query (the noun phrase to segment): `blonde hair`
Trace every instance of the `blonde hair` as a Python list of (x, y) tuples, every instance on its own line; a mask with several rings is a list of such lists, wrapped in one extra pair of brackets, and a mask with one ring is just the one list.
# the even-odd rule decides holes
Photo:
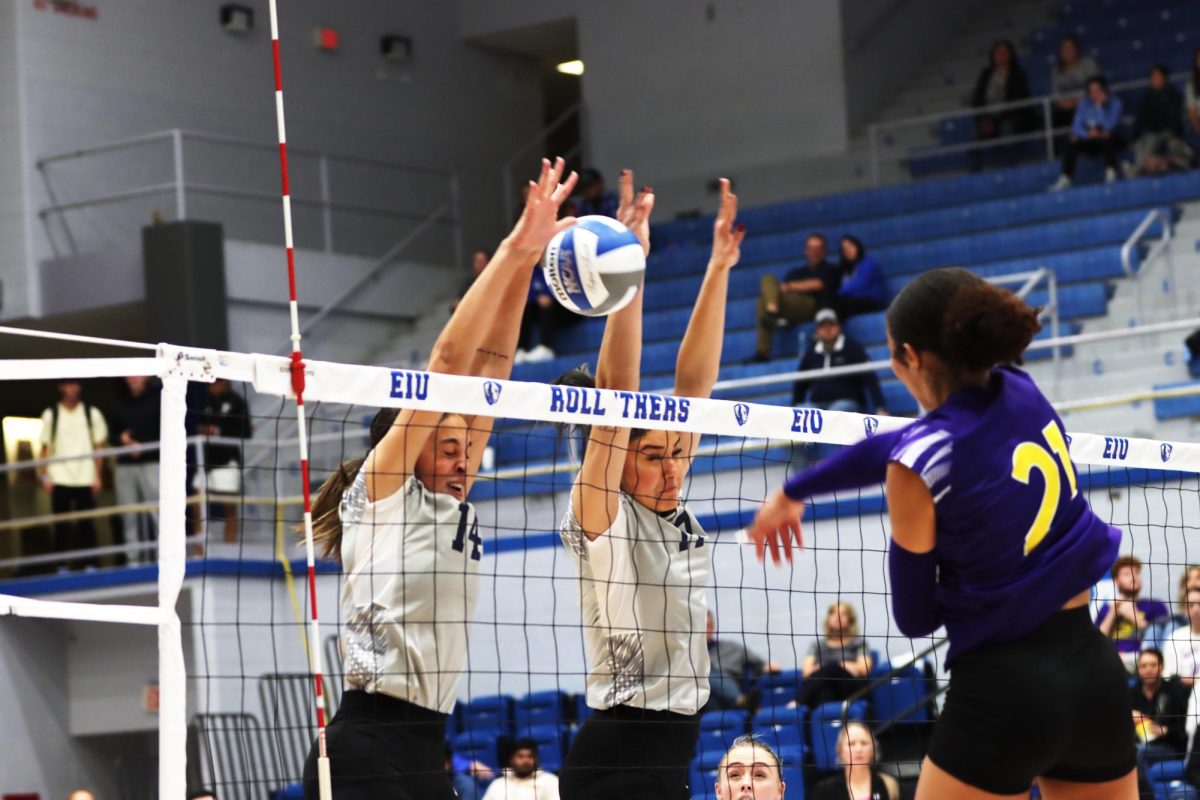
[(1179, 581), (1179, 607), (1186, 610), (1188, 587), (1188, 580), (1193, 571), (1200, 571), (1200, 564), (1190, 564), (1185, 569)]
[(827, 609), (823, 624), (824, 635), (828, 638), (831, 634), (831, 629), (829, 623), (829, 619), (837, 609), (842, 608), (848, 623), (845, 630), (839, 632), (839, 635), (847, 638), (851, 638), (859, 636), (860, 632), (857, 613), (852, 605), (844, 601), (837, 601), (829, 605)]
[[(878, 743), (873, 733), (870, 728), (866, 723), (859, 721), (849, 721), (838, 734), (836, 750), (839, 761), (841, 758), (842, 747), (846, 746), (848, 750), (848, 739), (852, 728), (858, 728), (864, 731), (870, 740), (872, 745), (872, 757), (869, 766), (873, 766), (879, 762), (880, 758), (880, 752)], [(844, 766), (850, 766), (844, 762)]]

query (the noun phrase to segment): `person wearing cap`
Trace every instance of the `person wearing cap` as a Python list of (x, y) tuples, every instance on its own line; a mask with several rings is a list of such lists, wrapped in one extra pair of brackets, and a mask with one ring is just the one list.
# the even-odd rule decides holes
[[(875, 371), (797, 381), (793, 386), (793, 406), (808, 405), (828, 410), (881, 414), (887, 414), (878, 377)], [(831, 307), (817, 311), (815, 336), (812, 344), (803, 355), (798, 366), (800, 371), (821, 370), (869, 362), (865, 348), (843, 332), (837, 313)]]
[(818, 310), (830, 304), (841, 283), (841, 271), (827, 260), (827, 241), (821, 233), (812, 233), (805, 239), (805, 265), (788, 270), (781, 282), (773, 273), (762, 276), (756, 313), (757, 333), (755, 352), (750, 362), (765, 362), (769, 360), (775, 330), (789, 327), (812, 320)]

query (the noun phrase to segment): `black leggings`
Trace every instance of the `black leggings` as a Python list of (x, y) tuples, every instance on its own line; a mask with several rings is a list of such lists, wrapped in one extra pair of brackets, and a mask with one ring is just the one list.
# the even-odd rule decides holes
[(559, 794), (562, 800), (687, 800), (692, 796), (688, 784), (689, 768), (699, 736), (699, 718), (694, 716), (620, 706), (595, 712), (586, 720), (573, 741), (560, 772)]
[[(350, 690), (345, 692), (338, 711), (326, 729), (327, 750), (330, 761), (333, 796), (336, 800), (452, 800), (456, 797), (445, 769), (445, 745), (446, 715), (381, 694)], [(315, 742), (306, 761), (303, 780), (305, 800), (318, 800), (317, 747)]]
[(825, 703), (843, 701), (870, 682), (865, 678), (855, 677), (839, 664), (825, 664), (803, 681), (798, 699), (799, 704), (809, 709), (813, 709)]
[(1085, 138), (1074, 141), (1068, 141), (1065, 147), (1061, 173), (1069, 177), (1074, 176), (1077, 159), (1080, 153), (1099, 155), (1104, 159), (1107, 168), (1117, 169), (1118, 163), (1118, 154), (1124, 146), (1124, 142), (1120, 137), (1111, 135), (1107, 137), (1091, 139)]

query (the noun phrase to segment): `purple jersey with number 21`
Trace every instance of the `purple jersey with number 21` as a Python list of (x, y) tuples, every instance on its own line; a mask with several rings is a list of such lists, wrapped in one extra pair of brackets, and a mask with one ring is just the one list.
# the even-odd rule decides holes
[(1060, 418), (1027, 374), (1014, 367), (995, 368), (989, 388), (965, 388), (954, 393), (944, 404), (904, 430), (889, 459), (913, 470), (929, 488), (936, 508), (937, 611), (951, 641), (947, 662), (978, 645), (1013, 640), (1036, 628), (1071, 598), (1088, 589), (1108, 573), (1117, 555), (1121, 533), (1093, 513), (1079, 487)]

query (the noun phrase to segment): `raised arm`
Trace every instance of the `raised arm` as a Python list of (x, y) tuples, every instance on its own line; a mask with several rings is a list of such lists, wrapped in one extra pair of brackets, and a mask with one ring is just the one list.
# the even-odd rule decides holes
[[(553, 166), (545, 159), (538, 182), (532, 182), (526, 207), (511, 234), (502, 241), (491, 261), (466, 293), (433, 347), (427, 371), (448, 374), (467, 374), (511, 370), (511, 358), (531, 272), (544, 247), (557, 232), (574, 224), (574, 218), (557, 220), (557, 211), (575, 183), (574, 173), (562, 184), (563, 160), (558, 158)], [(369, 497), (373, 500), (394, 494), (407, 480), (426, 441), (441, 416), (441, 412), (401, 410), (390, 430), (365, 462)], [(475, 467), (482, 455), (482, 445), (469, 455)]]
[[(594, 425), (591, 429), (583, 463), (572, 491), (572, 512), (589, 540), (594, 541), (611, 528), (619, 508), (620, 482), (630, 438), (630, 428)], [(596, 388), (637, 391), (640, 384), (640, 366), (642, 343), (642, 316), (644, 291), (640, 291), (624, 308), (608, 316), (597, 365)], [(620, 179), (620, 205), (617, 217), (637, 235), (645, 253), (649, 254), (649, 217), (655, 201), (652, 191), (648, 186), (635, 198), (633, 188), (633, 173), (623, 169)]]

